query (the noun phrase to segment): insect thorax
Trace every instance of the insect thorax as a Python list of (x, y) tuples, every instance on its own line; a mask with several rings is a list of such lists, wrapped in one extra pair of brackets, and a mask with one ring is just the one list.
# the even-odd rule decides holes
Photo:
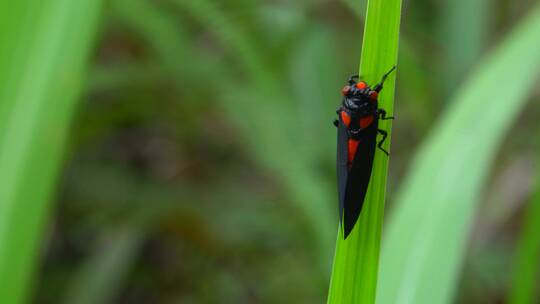
[(369, 116), (375, 115), (377, 111), (377, 103), (369, 98), (368, 96), (361, 96), (349, 97), (345, 96), (342, 103), (343, 109), (353, 118), (361, 118)]

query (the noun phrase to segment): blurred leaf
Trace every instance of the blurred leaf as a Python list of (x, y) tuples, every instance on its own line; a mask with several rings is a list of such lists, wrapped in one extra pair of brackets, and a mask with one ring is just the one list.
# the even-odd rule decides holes
[(540, 239), (537, 234), (540, 230), (540, 186), (537, 185), (537, 192), (525, 209), (521, 234), (518, 241), (516, 251), (513, 260), (513, 270), (508, 304), (529, 304), (538, 303), (538, 292), (537, 292), (540, 261)]
[(442, 2), (443, 6), (441, 10), (442, 14), (439, 39), (439, 44), (443, 46), (446, 57), (443, 67), (444, 83), (446, 91), (452, 90), (464, 81), (464, 74), (472, 70), (475, 66), (488, 41), (490, 19), (493, 14), (493, 5), (495, 1), (489, 0), (463, 1), (446, 0)]
[[(209, 232), (215, 236), (215, 232), (228, 233), (228, 227), (233, 227), (237, 230), (230, 233), (237, 233), (241, 232), (243, 237), (250, 237), (251, 233), (264, 234), (265, 228), (272, 227), (272, 233), (276, 235), (282, 234), (287, 235), (294, 229), (289, 227), (290, 223), (281, 220), (280, 226), (276, 227), (276, 223), (280, 222), (280, 214), (276, 214), (270, 210), (263, 210), (272, 200), (264, 189), (247, 189), (241, 192), (237, 191), (234, 177), (213, 183), (213, 192), (206, 191), (206, 186), (181, 185), (152, 181), (130, 171), (112, 164), (105, 165), (86, 161), (84, 165), (75, 167), (67, 185), (70, 190), (66, 193), (68, 200), (77, 201), (84, 197), (85, 201), (81, 202), (82, 212), (91, 216), (96, 214), (96, 208), (101, 216), (112, 217), (121, 217), (123, 223), (140, 227), (148, 227), (157, 225), (164, 218), (173, 214), (178, 214), (175, 218), (195, 222), (197, 218), (206, 221), (197, 225), (213, 229)], [(248, 232), (237, 228), (243, 226), (250, 226), (252, 230)], [(255, 224), (253, 219), (261, 212), (265, 213), (265, 217), (259, 217)], [(190, 204), (194, 199), (198, 202), (197, 206)], [(223, 224), (229, 221), (236, 225)], [(216, 219), (215, 213), (222, 215)]]
[(89, 77), (90, 81), (89, 87), (89, 91), (98, 92), (109, 90), (115, 90), (129, 88), (135, 88), (148, 87), (154, 85), (167, 79), (167, 75), (162, 67), (148, 64), (127, 63), (129, 64), (120, 64), (94, 67), (91, 72)]
[[(179, 90), (185, 93), (197, 93), (196, 86), (202, 87), (206, 85), (205, 79), (220, 74), (221, 65), (218, 56), (209, 56), (197, 49), (193, 43), (194, 37), (177, 21), (178, 17), (170, 11), (166, 10), (147, 0), (113, 0), (111, 7), (113, 15), (123, 25), (139, 34), (160, 61), (162, 70), (174, 73), (174, 77), (171, 82), (176, 83)], [(95, 74), (100, 77), (94, 80), (98, 83), (105, 81), (107, 74)], [(122, 68), (107, 66), (110, 73)], [(189, 86), (192, 90), (185, 90)]]
[(509, 279), (508, 272), (511, 256), (509, 243), (504, 240), (506, 234), (501, 242), (501, 238), (496, 242), (491, 242), (469, 253), (463, 267), (463, 272), (460, 277), (458, 285), (459, 291), (456, 295), (456, 297), (452, 303), (463, 303), (486, 304), (499, 303), (504, 295), (508, 285)]
[(483, 246), (495, 236), (499, 234), (506, 223), (520, 210), (534, 190), (534, 160), (527, 156), (514, 156), (506, 166), (500, 170), (490, 186), (486, 191), (486, 198), (482, 200), (489, 203), (489, 208), (482, 208), (482, 217), (476, 225), (473, 237), (474, 247), (478, 248)]
[[(540, 42), (540, 7), (537, 7), (527, 19), (505, 40), (491, 57), (481, 65), (455, 97), (453, 102), (419, 152), (403, 187), (386, 231), (381, 260), (381, 273), (377, 298), (378, 303), (449, 303), (452, 298), (464, 253), (469, 230), (481, 189), (498, 148), (508, 128), (524, 106), (528, 92), (533, 88), (540, 61), (536, 47)], [(501, 87), (501, 75), (513, 75), (505, 80), (505, 85)]]
[[(343, 241), (342, 228), (338, 233), (333, 269), (328, 298), (328, 303), (338, 303), (342, 304), (355, 303), (374, 303), (376, 294), (380, 241), (385, 199), (388, 164), (388, 158), (385, 154), (378, 152), (375, 156), (371, 178), (364, 204), (360, 217), (348, 239)], [(379, 83), (382, 75), (397, 63), (401, 8), (401, 0), (395, 0), (381, 1), (371, 0), (368, 2), (366, 23), (362, 47), (362, 54), (360, 66), (360, 73), (365, 81), (371, 84)], [(392, 73), (387, 80), (379, 98), (379, 105), (392, 116), (396, 73)], [(380, 120), (379, 127), (391, 134), (391, 124), (387, 121)], [(389, 146), (390, 137), (386, 140), (386, 150)]]
[(355, 15), (361, 20), (364, 21), (366, 18), (367, 4), (368, 0), (342, 0), (342, 1), (353, 13)]
[[(277, 180), (283, 181), (294, 203), (306, 218), (311, 230), (311, 238), (315, 240), (316, 248), (314, 254), (320, 257), (318, 266), (324, 269), (330, 256), (330, 247), (332, 236), (332, 209), (330, 209), (331, 194), (330, 187), (317, 175), (318, 168), (298, 152), (298, 147), (305, 145), (306, 137), (302, 129), (292, 127), (298, 115), (303, 115), (289, 95), (274, 69), (268, 65), (262, 49), (254, 43), (254, 39), (246, 29), (241, 28), (236, 24), (233, 15), (211, 1), (203, 1), (171, 0), (180, 8), (187, 11), (219, 39), (222, 44), (226, 46), (237, 64), (241, 66), (247, 76), (242, 90), (235, 86), (223, 86), (223, 99), (216, 100), (223, 103), (227, 114), (236, 122), (243, 132), (244, 140), (249, 143), (250, 152), (264, 167), (273, 172)], [(229, 75), (225, 75), (221, 84), (228, 84)], [(275, 123), (277, 118), (281, 123)]]
[[(425, 59), (417, 46), (412, 44), (411, 41), (405, 36), (400, 38), (400, 48), (399, 52), (400, 64), (399, 77), (401, 80), (398, 88), (398, 92), (401, 99), (409, 101), (406, 103), (398, 103), (399, 108), (395, 111), (400, 118), (395, 122), (407, 126), (412, 123), (416, 130), (410, 129), (403, 132), (407, 134), (416, 131), (422, 135), (432, 125), (436, 111), (437, 104), (433, 102), (434, 95), (433, 92), (433, 80), (432, 73), (425, 64)], [(403, 118), (409, 118), (409, 120), (404, 122)], [(422, 112), (417, 110), (422, 108)]]
[(262, 51), (256, 44), (252, 42), (255, 38), (249, 35), (248, 29), (235, 25), (236, 20), (231, 17), (221, 8), (219, 4), (206, 0), (193, 1), (187, 0), (169, 0), (179, 7), (184, 9), (211, 31), (230, 52), (237, 62), (244, 69), (251, 81), (260, 87), (269, 87), (274, 88), (278, 85), (273, 77), (269, 75), (267, 68), (261, 55)]
[(0, 84), (0, 180), (0, 255), (0, 275), (3, 279), (0, 285), (0, 302), (13, 304), (25, 302), (30, 293), (28, 289), (39, 248), (39, 242), (49, 208), (49, 202), (61, 160), (63, 144), (81, 86), (81, 79), (96, 27), (102, 1), (73, 1), (65, 0), (37, 1), (27, 0), (23, 1), (3, 1), (0, 5)]
[(298, 116), (297, 126), (301, 131), (305, 139), (304, 144), (297, 148), (304, 157), (311, 158), (310, 162), (314, 163), (323, 159), (325, 163), (333, 163), (335, 156), (335, 141), (321, 140), (321, 138), (335, 138), (335, 128), (330, 127), (340, 97), (338, 88), (343, 83), (335, 76), (341, 74), (333, 59), (338, 56), (335, 48), (336, 42), (334, 33), (328, 31), (322, 28), (316, 27), (311, 31), (306, 33), (298, 43), (298, 47), (292, 58), (290, 67), (291, 81), (296, 98), (298, 112), (303, 114)]
[(128, 228), (124, 228), (113, 231), (107, 230), (95, 248), (95, 250), (85, 262), (71, 282), (68, 288), (65, 303), (68, 304), (81, 304), (112, 303), (120, 288), (123, 280), (138, 254), (144, 237), (142, 232), (136, 229)]

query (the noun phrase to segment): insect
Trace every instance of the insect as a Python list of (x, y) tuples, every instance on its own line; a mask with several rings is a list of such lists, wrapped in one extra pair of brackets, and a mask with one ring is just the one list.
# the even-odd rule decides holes
[[(358, 75), (351, 76), (347, 84), (342, 90), (343, 97), (341, 106), (337, 110), (338, 119), (333, 122), (338, 131), (337, 150), (337, 167), (340, 222), (342, 226), (344, 239), (350, 234), (361, 212), (371, 175), (373, 162), (376, 146), (387, 155), (389, 154), (382, 146), (388, 135), (386, 131), (378, 128), (378, 120), (394, 119), (386, 116), (386, 111), (378, 107), (378, 96), (388, 75), (395, 70), (395, 65), (382, 77), (381, 81), (372, 88), (366, 83), (360, 80)], [(377, 144), (377, 134), (383, 135)]]

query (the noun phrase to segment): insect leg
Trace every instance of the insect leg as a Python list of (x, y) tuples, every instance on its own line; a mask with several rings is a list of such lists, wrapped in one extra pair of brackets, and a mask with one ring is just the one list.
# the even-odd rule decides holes
[[(336, 110), (336, 114), (338, 115), (338, 119), (342, 110), (342, 108), (340, 107)], [(334, 126), (338, 127), (339, 123), (339, 120), (337, 119), (333, 121)]]
[(377, 113), (379, 116), (381, 120), (385, 120), (394, 119), (394, 117), (393, 116), (389, 117), (386, 117), (387, 114), (385, 110), (383, 109), (377, 109)]
[(377, 146), (381, 150), (388, 156), (389, 155), (388, 151), (385, 150), (382, 146), (382, 145), (386, 139), (388, 135), (388, 134), (385, 130), (379, 129), (378, 128), (378, 133), (380, 133), (383, 137), (379, 142)]

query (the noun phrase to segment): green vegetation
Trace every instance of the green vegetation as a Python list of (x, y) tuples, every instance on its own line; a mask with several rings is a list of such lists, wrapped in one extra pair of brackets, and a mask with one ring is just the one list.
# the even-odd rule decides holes
[[(534, 47), (540, 43), (540, 6), (501, 43), (493, 54), (478, 66), (477, 70), (457, 93), (454, 101), (438, 123), (418, 153), (397, 201), (396, 206), (385, 235), (381, 263), (381, 273), (377, 303), (451, 303), (470, 228), (480, 191), (504, 135), (525, 104), (527, 95), (534, 86), (535, 75), (540, 68), (540, 57)], [(504, 89), (496, 89), (501, 83), (501, 75), (514, 75), (505, 80)]]
[[(339, 91), (349, 75), (355, 73), (362, 47), (361, 74), (372, 84), (396, 62), (400, 0), (285, 1), (127, 0), (95, 1), (25, 0), (0, 3), (0, 282), (0, 304), (109, 303), (321, 303), (327, 298), (338, 219), (335, 170), (335, 110), (341, 101)], [(522, 303), (539, 302), (530, 282), (537, 282), (535, 228), (538, 208), (535, 187), (531, 182), (540, 142), (536, 135), (539, 93), (531, 90), (538, 81), (539, 12), (530, 1), (421, 0), (403, 3), (398, 72), (390, 77), (383, 90), (381, 106), (393, 114), (390, 166), (387, 176), (388, 158), (377, 155), (369, 202), (354, 232), (345, 243), (338, 239), (328, 303), (373, 302), (377, 281), (376, 302), (381, 303)], [(380, 266), (377, 261), (382, 230)]]
[[(377, 281), (379, 252), (386, 192), (386, 184), (388, 165), (388, 157), (381, 153), (376, 153), (373, 170), (362, 213), (350, 236), (345, 241), (339, 228), (328, 299), (328, 303), (344, 304), (351, 303), (375, 303)], [(400, 30), (401, 0), (381, 1), (372, 1), (368, 1), (361, 60), (360, 65), (360, 75), (368, 83), (373, 85), (379, 82), (381, 76), (397, 63), (399, 28)], [(393, 111), (393, 104), (395, 85), (395, 72), (386, 81), (379, 100), (379, 106), (387, 111), (391, 115)], [(380, 120), (380, 127), (390, 133), (391, 124), (387, 121)]]
[(534, 304), (538, 296), (538, 292), (536, 288), (537, 279), (538, 275), (540, 250), (540, 239), (537, 234), (540, 228), (540, 188), (537, 183), (537, 191), (533, 198), (525, 210), (525, 217), (518, 242), (513, 262), (513, 274), (511, 284), (511, 290), (509, 300), (509, 304)]
[(81, 80), (93, 37), (100, 7), (100, 1), (31, 1), (1, 2), (0, 7), (0, 129), (0, 275), (2, 279), (0, 286), (0, 303), (23, 303), (27, 297), (30, 278), (34, 271), (35, 259), (39, 256), (40, 240), (45, 230), (46, 217), (50, 212), (50, 196), (60, 165), (66, 133), (81, 86)]

